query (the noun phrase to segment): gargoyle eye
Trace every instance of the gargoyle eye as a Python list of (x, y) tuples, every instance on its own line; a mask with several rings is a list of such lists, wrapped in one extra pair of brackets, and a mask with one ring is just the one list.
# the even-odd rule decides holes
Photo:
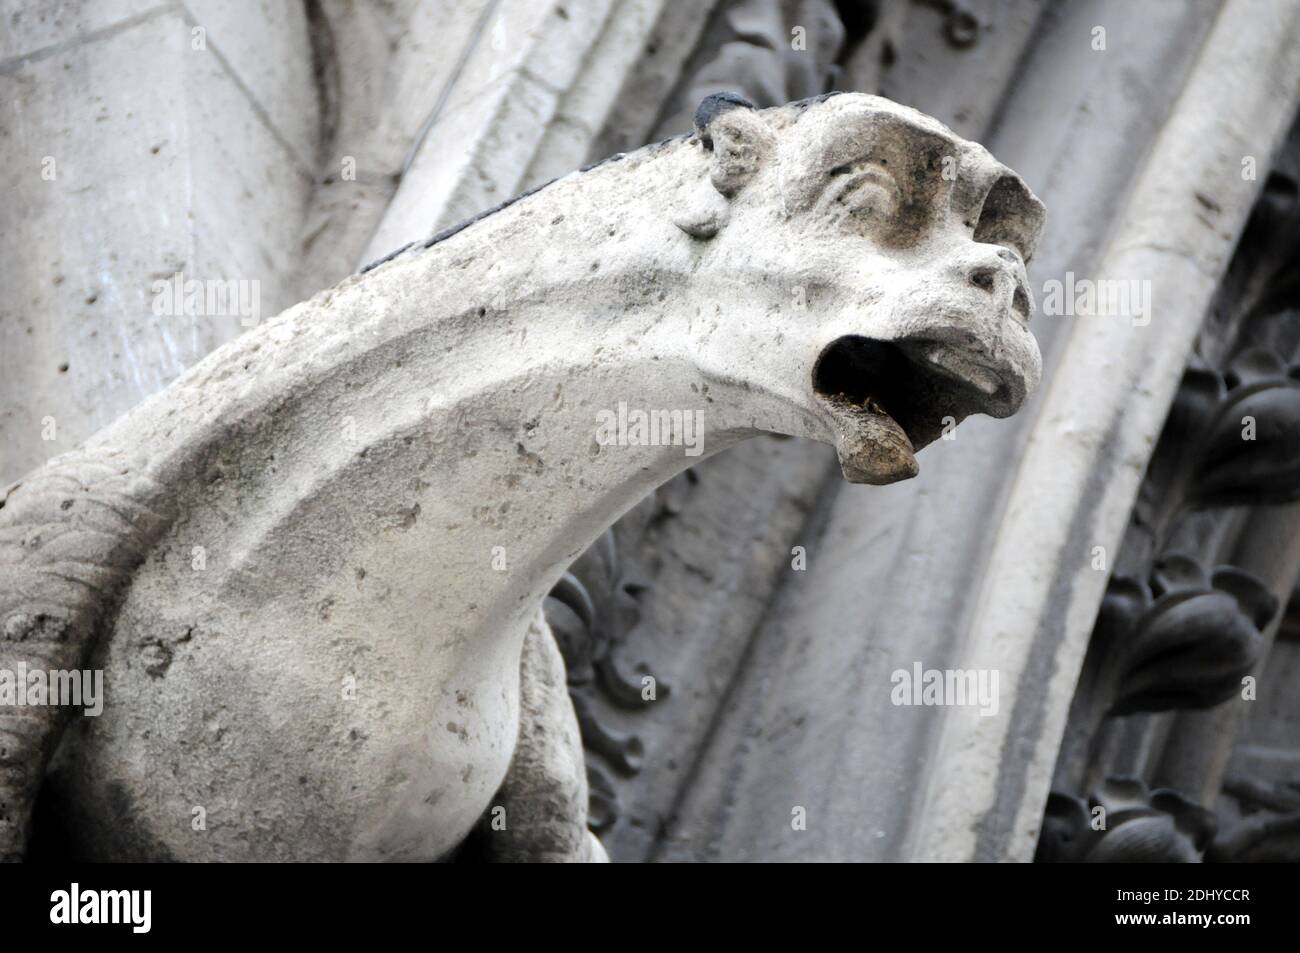
[(1027, 262), (1032, 255), (1043, 220), (1043, 207), (1019, 179), (1013, 176), (1003, 176), (994, 185), (986, 197), (974, 227), (973, 237), (976, 242), (1001, 245), (1010, 249)]

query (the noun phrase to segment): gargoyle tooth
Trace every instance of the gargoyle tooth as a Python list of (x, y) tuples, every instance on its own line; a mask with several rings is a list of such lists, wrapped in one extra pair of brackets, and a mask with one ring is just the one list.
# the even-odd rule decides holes
[(996, 395), (1001, 386), (1001, 381), (995, 373), (973, 362), (961, 359), (942, 346), (935, 346), (927, 350), (924, 355), (927, 360), (946, 375), (974, 387), (988, 396)]
[(1000, 382), (993, 373), (982, 368), (976, 367), (971, 367), (966, 376), (968, 381), (979, 390), (989, 396), (996, 394), (1000, 386)]

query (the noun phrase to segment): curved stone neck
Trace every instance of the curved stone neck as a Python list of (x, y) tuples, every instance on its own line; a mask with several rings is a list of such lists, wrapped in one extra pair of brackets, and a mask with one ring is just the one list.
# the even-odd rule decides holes
[[(428, 576), (429, 618), (469, 618), (454, 625), (456, 638), (518, 629), (568, 564), (625, 510), (682, 469), (759, 431), (787, 430), (788, 396), (758, 390), (727, 364), (747, 349), (744, 326), (717, 342), (716, 294), (691, 275), (688, 241), (667, 221), (643, 213), (623, 209), (568, 216), (567, 233), (539, 242), (533, 224), (547, 203), (519, 204), (428, 250), (409, 253), (298, 306), (219, 352), (97, 439), (105, 444), (153, 446), (152, 475), (178, 489), (178, 510), (217, 536), (233, 571), (275, 572), (289, 586), (348, 576), (353, 565), (367, 564), (373, 589), (385, 574)], [(347, 541), (302, 565), (275, 555), (314, 527)], [(649, 262), (644, 251), (658, 239), (671, 253)], [(612, 242), (596, 252), (583, 235)]]

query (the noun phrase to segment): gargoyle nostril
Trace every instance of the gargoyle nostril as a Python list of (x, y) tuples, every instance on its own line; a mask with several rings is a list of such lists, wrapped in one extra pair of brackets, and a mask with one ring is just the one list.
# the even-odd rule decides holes
[(1012, 305), (1014, 310), (1027, 322), (1030, 317), (1030, 306), (1029, 297), (1027, 292), (1023, 285), (1018, 284), (1013, 294)]
[(977, 287), (988, 292), (993, 292), (996, 282), (995, 270), (991, 268), (981, 267), (972, 271), (969, 277), (970, 282)]

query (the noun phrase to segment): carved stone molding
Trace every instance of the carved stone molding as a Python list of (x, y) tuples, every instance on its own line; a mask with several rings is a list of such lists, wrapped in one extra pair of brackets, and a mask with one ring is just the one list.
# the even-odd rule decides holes
[[(1280, 606), (1294, 589), (1300, 566), (1289, 558), (1266, 557), (1267, 578), (1249, 556), (1255, 511), (1262, 515), (1300, 499), (1300, 388), (1295, 371), (1300, 352), (1300, 316), (1293, 250), (1300, 235), (1300, 208), (1293, 179), (1277, 172), (1267, 184), (1171, 408), (1136, 501), (1123, 550), (1118, 555), (1092, 635), (1057, 764), (1056, 785), (1045, 814), (1038, 859), (1129, 860), (1159, 855), (1169, 860), (1240, 860), (1282, 855), (1294, 812), (1284, 791), (1270, 799), (1244, 779), (1228, 780), (1224, 791), (1238, 802), (1236, 816), (1207, 827), (1201, 815), (1213, 817), (1214, 799), (1189, 809), (1215, 782), (1215, 751), (1236, 734), (1240, 708), (1255, 698), (1255, 683), (1269, 677), (1265, 669)], [(1164, 791), (1159, 800), (1178, 807), (1163, 822), (1145, 821), (1152, 836), (1134, 839), (1113, 823), (1088, 838), (1081, 838), (1079, 790), (1089, 790), (1116, 767), (1139, 768), (1148, 778), (1187, 777), (1198, 763), (1210, 779), (1180, 793)], [(1161, 713), (1212, 709), (1197, 723)], [(1197, 818), (1192, 832), (1181, 822), (1193, 813)], [(1282, 839), (1275, 852), (1266, 845), (1275, 835)]]
[[(962, 623), (962, 646), (949, 665), (1000, 670), (1008, 718), (947, 718), (932, 754), (924, 809), (913, 851), (930, 859), (1028, 859), (1032, 856), (1079, 669), (1105, 588), (1106, 575), (1088, 567), (1095, 546), (1117, 553), (1153, 443), (1158, 435), (1209, 306), (1262, 184), (1241, 176), (1241, 155), (1269, 156), (1284, 141), (1295, 114), (1297, 97), (1279, 95), (1280, 86), (1248, 80), (1239, 65), (1269, 59), (1288, 77), (1300, 72), (1300, 52), (1295, 46), (1300, 10), (1284, 2), (1258, 7), (1228, 0), (1195, 55), (1186, 81), (1124, 195), (1090, 273), (1105, 280), (1146, 279), (1161, 310), (1149, 325), (1118, 319), (1082, 318), (1058, 322), (1064, 331), (1049, 348), (1059, 358), (1035, 417), (1032, 436), (1011, 458), (1009, 503), (989, 536), (991, 552), (981, 559), (981, 581)], [(1242, 33), (1248, 7), (1269, 17)], [(1008, 758), (1016, 765), (1001, 773), (980, 766)], [(1196, 198), (1210, 197), (1212, 210)]]

